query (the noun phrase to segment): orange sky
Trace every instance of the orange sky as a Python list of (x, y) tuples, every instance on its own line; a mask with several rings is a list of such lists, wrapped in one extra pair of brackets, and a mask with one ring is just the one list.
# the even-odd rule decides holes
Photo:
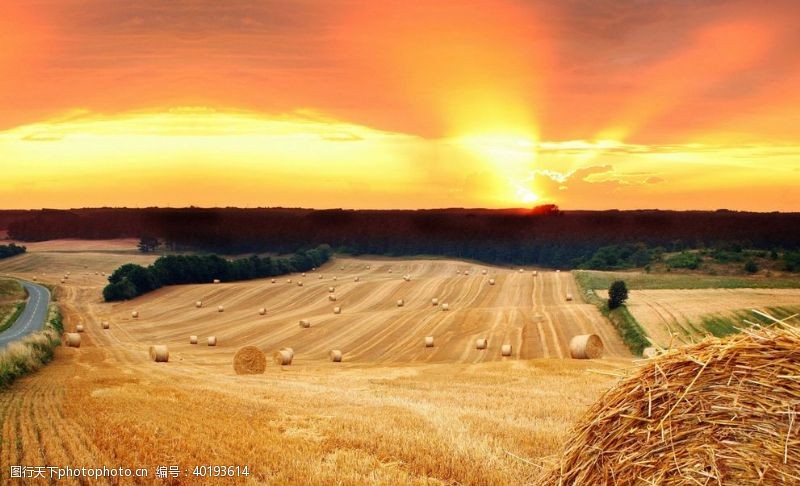
[(107, 206), (277, 206), (387, 208), (474, 206), (507, 207), (554, 202), (565, 208), (622, 208), (731, 209), (800, 211), (800, 38), (798, 2), (569, 0), (556, 2), (522, 0), (396, 1), (365, 0), (215, 1), (4, 0), (0, 26), (0, 208)]

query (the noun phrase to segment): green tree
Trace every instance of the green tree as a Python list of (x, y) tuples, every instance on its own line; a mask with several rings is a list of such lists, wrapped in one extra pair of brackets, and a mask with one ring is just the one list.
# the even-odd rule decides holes
[(151, 236), (142, 236), (138, 244), (138, 248), (141, 253), (147, 253), (155, 251), (159, 244), (158, 238)]
[(753, 260), (748, 260), (744, 266), (745, 271), (752, 274), (758, 272), (759, 268), (758, 264)]
[(612, 283), (609, 289), (609, 294), (608, 305), (609, 309), (614, 309), (619, 307), (624, 304), (628, 297), (628, 290), (626, 285), (624, 281), (619, 280)]

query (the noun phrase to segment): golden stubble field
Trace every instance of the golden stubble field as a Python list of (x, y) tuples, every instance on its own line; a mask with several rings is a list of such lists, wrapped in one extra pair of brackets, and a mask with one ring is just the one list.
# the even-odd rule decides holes
[[(86, 326), (81, 349), (59, 348), (55, 362), (33, 375), (22, 379), (0, 395), (3, 446), (0, 455), (0, 473), (7, 484), (10, 465), (149, 467), (177, 465), (184, 471), (198, 465), (248, 465), (252, 474), (240, 482), (285, 484), (424, 483), (509, 484), (533, 482), (563, 445), (572, 424), (616, 380), (610, 374), (635, 365), (623, 344), (594, 307), (583, 302), (569, 272), (532, 273), (446, 260), (338, 259), (307, 276), (293, 275), (278, 279), (165, 288), (131, 302), (105, 305), (100, 296), (105, 273), (125, 262), (147, 263), (154, 257), (91, 251), (69, 251), (51, 245), (0, 264), (0, 272), (54, 282), (68, 270), (71, 278), (55, 291), (69, 331), (79, 324)], [(283, 368), (270, 363), (264, 375), (236, 376), (231, 359), (239, 347), (254, 344), (269, 354), (283, 345), (295, 348), (295, 363)], [(568, 360), (567, 344), (571, 335), (595, 331), (604, 338), (609, 358), (593, 361)], [(153, 363), (148, 358), (148, 346), (157, 343), (170, 346), (170, 363)], [(344, 351), (344, 363), (330, 363), (326, 356), (333, 347)], [(180, 484), (206, 484), (214, 481), (182, 475)], [(489, 350), (479, 351), (474, 348), (475, 337), (488, 337)], [(502, 359), (499, 348), (504, 343), (513, 344), (513, 356)], [(451, 306), (448, 313), (430, 304), (433, 297)], [(217, 348), (203, 345), (207, 335), (218, 336)], [(424, 348), (425, 335), (435, 336), (435, 348)], [(201, 345), (188, 345), (189, 334), (199, 335)], [(299, 328), (298, 319), (311, 319), (311, 329)], [(335, 287), (336, 303), (328, 300), (329, 286)], [(100, 328), (102, 319), (111, 322), (110, 330)], [(568, 291), (576, 297), (571, 303), (564, 300)], [(343, 307), (340, 315), (332, 314), (334, 305)], [(139, 320), (129, 316), (138, 309)]]

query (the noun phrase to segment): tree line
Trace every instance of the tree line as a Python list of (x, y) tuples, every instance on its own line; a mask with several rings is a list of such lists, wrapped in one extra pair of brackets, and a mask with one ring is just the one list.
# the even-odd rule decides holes
[(13, 243), (6, 245), (0, 245), (0, 259), (2, 259), (18, 255), (26, 252), (26, 246), (19, 246)]
[(234, 260), (229, 260), (216, 255), (173, 255), (160, 257), (152, 264), (146, 267), (135, 264), (125, 264), (114, 271), (109, 278), (109, 284), (102, 290), (105, 301), (127, 300), (168, 285), (200, 283), (209, 283), (216, 279), (223, 281), (238, 281), (277, 276), (294, 272), (304, 272), (320, 266), (329, 260), (333, 250), (327, 245), (321, 245), (313, 249), (297, 252), (290, 256), (278, 258), (253, 256)]

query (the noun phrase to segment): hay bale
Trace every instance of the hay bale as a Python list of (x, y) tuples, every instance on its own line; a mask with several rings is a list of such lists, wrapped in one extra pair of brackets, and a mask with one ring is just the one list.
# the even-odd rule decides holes
[(800, 328), (786, 324), (744, 331), (726, 338), (708, 338), (696, 344), (680, 348), (646, 361), (597, 400), (569, 434), (571, 438), (557, 463), (536, 482), (540, 484), (769, 484), (797, 484), (800, 467), (800, 431), (796, 416), (800, 402), (800, 386), (797, 379), (800, 374)]
[(343, 266), (344, 265), (340, 266), (340, 270), (344, 270), (346, 268)]
[(566, 301), (572, 301), (573, 299), (573, 295), (571, 293), (567, 293), (565, 299), (566, 297)]
[(406, 274), (407, 275), (403, 275), (403, 280), (407, 282), (410, 281), (410, 276)]
[(284, 349), (278, 351), (274, 353), (273, 358), (274, 362), (280, 366), (284, 366), (291, 365), (293, 358), (293, 353), (290, 353), (288, 350)]
[(132, 311), (131, 313), (131, 317), (134, 318), (138, 318), (139, 316), (139, 315), (138, 311)]
[(110, 323), (107, 321), (102, 321), (102, 329), (106, 330), (110, 329)]
[(80, 324), (76, 325), (76, 332), (79, 333), (83, 333), (84, 331), (84, 326)]
[(535, 277), (538, 276), (538, 271), (533, 271), (532, 275)]
[(464, 275), (467, 276), (471, 275), (470, 274), (470, 272), (468, 271), (464, 271)]
[(293, 348), (289, 347), (288, 347), (281, 348), (281, 351), (286, 351), (291, 356), (292, 360), (294, 356), (294, 352)]
[(322, 280), (324, 277), (324, 275), (320, 274), (318, 277), (318, 279)]
[(65, 333), (64, 338), (64, 342), (67, 347), (72, 347), (79, 348), (81, 343), (81, 338), (80, 334), (76, 333)]
[(328, 297), (329, 301), (336, 301), (337, 299), (336, 295), (332, 294), (329, 294)]
[(159, 362), (168, 362), (169, 358), (169, 353), (167, 345), (152, 345), (149, 349), (149, 354), (152, 361)]
[(220, 282), (220, 280), (218, 279), (214, 279), (213, 282), (213, 284), (219, 284)]
[(207, 345), (212, 347), (217, 345), (217, 340), (216, 336), (209, 336), (207, 339)]
[(274, 284), (276, 283), (276, 279), (272, 278), (274, 279), (271, 279), (271, 283)]
[(37, 281), (37, 277), (35, 276), (33, 276), (32, 279), (34, 282)]
[(643, 350), (642, 355), (643, 357), (648, 359), (657, 357), (659, 353), (657, 348), (650, 346), (652, 347), (647, 347)]
[(434, 340), (433, 336), (428, 336), (424, 338), (425, 347), (429, 348), (434, 347)]
[(201, 302), (203, 301), (196, 301), (195, 306), (197, 308), (202, 308), (203, 303)]
[(60, 281), (61, 284), (64, 284), (65, 283), (65, 279), (62, 278)]
[(494, 278), (490, 278), (489, 281), (489, 285), (495, 285), (495, 283), (496, 283)]
[(302, 273), (301, 276), (305, 278), (306, 277), (306, 273)]
[(523, 268), (519, 268), (518, 271), (519, 273), (523, 273), (524, 271), (524, 269)]
[(439, 304), (439, 299), (437, 298), (432, 298), (431, 301), (432, 306), (438, 306)]
[(459, 271), (458, 269), (456, 272), (457, 275), (460, 275), (461, 273), (460, 269)]
[(287, 279), (287, 283), (290, 284), (292, 283), (292, 279)]
[(484, 350), (487, 349), (488, 345), (488, 339), (484, 338), (480, 338), (476, 340), (476, 349), (480, 350)]
[(572, 338), (569, 345), (570, 354), (573, 359), (596, 359), (602, 357), (604, 346), (600, 337), (595, 334), (587, 334), (585, 335), (577, 335)]
[(388, 270), (388, 273), (392, 274), (390, 273), (392, 273), (392, 269), (390, 267)]
[(334, 315), (335, 314), (341, 314), (341, 307), (339, 306), (337, 306), (333, 308)]
[(302, 281), (298, 281), (297, 284), (297, 286), (301, 287), (303, 286), (303, 282)]
[(333, 362), (341, 362), (342, 360), (342, 352), (339, 350), (331, 350), (330, 353), (330, 360)]
[(334, 281), (338, 281), (338, 276), (334, 276), (333, 279)]
[(442, 311), (449, 311), (450, 308), (448, 303), (443, 303), (441, 306)]
[(304, 319), (299, 321), (299, 326), (302, 328), (310, 328), (311, 326), (311, 321), (307, 319)]
[(194, 335), (191, 335), (189, 340), (190, 344), (194, 345), (198, 344), (198, 336)]
[(485, 275), (487, 274), (487, 270), (485, 269), (483, 269), (481, 273), (483, 274), (481, 275)]
[(397, 307), (403, 307), (404, 305), (404, 300), (402, 299), (398, 299), (396, 303)]
[(501, 347), (501, 355), (505, 357), (510, 357), (512, 354), (512, 345), (510, 344), (503, 344)]
[(262, 307), (262, 308), (259, 309), (259, 315), (263, 315), (262, 316), (266, 314), (266, 309)]
[(263, 374), (266, 369), (267, 362), (266, 357), (260, 349), (254, 346), (245, 346), (237, 351), (233, 359), (233, 368), (237, 375), (242, 375)]
[(358, 282), (360, 281), (360, 277), (356, 276), (355, 278), (354, 276), (354, 282)]
[(560, 273), (560, 270), (555, 270), (555, 273)]
[(333, 286), (329, 286), (328, 288), (328, 292), (331, 293), (335, 292), (335, 288)]
[(370, 265), (366, 265), (366, 270), (370, 270), (371, 268), (371, 266)]
[(224, 312), (224, 306), (220, 305), (219, 305), (217, 309), (219, 313)]

